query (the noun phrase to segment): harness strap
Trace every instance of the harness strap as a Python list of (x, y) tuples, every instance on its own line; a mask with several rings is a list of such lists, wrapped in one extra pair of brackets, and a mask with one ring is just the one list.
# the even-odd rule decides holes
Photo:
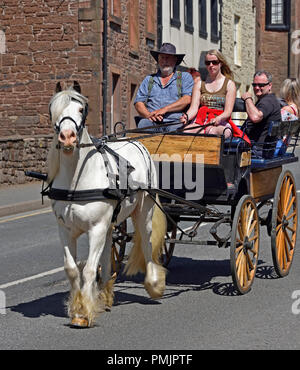
[(50, 187), (49, 191), (46, 189), (41, 192), (42, 196), (48, 196), (51, 200), (68, 201), (78, 201), (76, 202), (85, 201), (97, 201), (105, 199), (111, 199), (120, 201), (124, 200), (128, 196), (129, 196), (138, 191), (139, 190), (125, 189), (111, 189), (107, 188), (103, 189), (76, 190), (59, 189)]

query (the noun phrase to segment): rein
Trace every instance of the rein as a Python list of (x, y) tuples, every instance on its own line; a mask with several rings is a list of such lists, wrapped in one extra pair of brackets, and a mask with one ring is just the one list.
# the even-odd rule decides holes
[[(179, 121), (175, 121), (167, 123), (161, 124), (140, 128), (124, 130), (108, 135), (102, 137), (101, 140), (105, 140), (107, 142), (115, 142), (115, 141), (119, 142), (135, 140), (138, 140), (151, 137), (159, 136), (165, 134), (171, 135), (184, 132), (195, 129), (195, 127), (186, 128), (190, 123), (183, 124), (182, 127), (170, 132), (150, 132), (143, 134), (144, 131), (148, 131), (152, 129), (156, 130), (162, 128), (169, 126), (178, 125)], [(141, 133), (141, 136), (135, 137), (134, 138), (128, 137), (124, 137), (126, 134), (130, 134), (133, 133)], [(201, 125), (198, 129), (197, 134), (202, 131), (207, 127), (213, 124), (207, 124), (205, 125)], [(117, 138), (121, 135), (124, 136), (120, 138)]]

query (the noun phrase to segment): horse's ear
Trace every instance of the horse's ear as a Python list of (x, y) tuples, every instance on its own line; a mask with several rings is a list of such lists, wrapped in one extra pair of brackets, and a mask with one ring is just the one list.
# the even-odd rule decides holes
[(55, 92), (57, 93), (62, 91), (62, 88), (60, 82), (57, 82)]
[(79, 93), (80, 95), (81, 93), (81, 89), (80, 84), (76, 81), (74, 81), (73, 85), (73, 89)]

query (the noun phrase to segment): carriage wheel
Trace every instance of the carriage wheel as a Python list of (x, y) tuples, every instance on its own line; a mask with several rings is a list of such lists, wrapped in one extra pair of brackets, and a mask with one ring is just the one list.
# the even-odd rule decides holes
[(231, 235), (231, 245), (230, 258), (231, 270), (234, 286), (240, 294), (246, 294), (250, 289), (254, 279), (258, 261), (259, 247), (259, 239), (260, 235), (259, 226), (259, 217), (256, 205), (254, 199), (249, 195), (244, 195), (238, 203), (234, 216)]
[(122, 262), (124, 258), (125, 253), (126, 243), (130, 240), (130, 236), (127, 233), (127, 221), (125, 220), (120, 224), (116, 226), (115, 227), (113, 233), (113, 240), (111, 256), (112, 268), (111, 266), (112, 271), (112, 275), (115, 271), (118, 274), (121, 268)]
[(272, 215), (271, 243), (273, 262), (276, 273), (281, 277), (286, 276), (289, 272), (292, 262), (296, 243), (298, 210), (297, 201), (297, 196), (295, 182), (294, 178), (291, 172), (287, 170), (280, 175), (276, 186), (274, 197)]
[[(173, 255), (173, 252), (175, 247), (175, 243), (169, 243), (165, 242), (164, 245), (164, 249), (161, 256), (161, 262), (164, 267), (167, 267)], [(177, 225), (173, 225), (171, 232), (171, 239), (176, 239), (177, 227)], [(167, 238), (169, 237), (167, 233)]]

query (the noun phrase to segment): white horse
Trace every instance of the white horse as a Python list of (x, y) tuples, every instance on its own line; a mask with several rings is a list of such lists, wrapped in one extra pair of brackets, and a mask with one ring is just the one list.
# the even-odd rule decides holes
[[(57, 84), (56, 91), (49, 104), (50, 117), (55, 129), (55, 134), (48, 157), (48, 176), (47, 181), (50, 185), (49, 196), (52, 200), (52, 208), (58, 223), (60, 239), (64, 250), (64, 268), (71, 285), (68, 312), (72, 326), (86, 327), (92, 326), (96, 317), (105, 307), (110, 308), (113, 303), (113, 287), (115, 276), (111, 276), (111, 255), (113, 227), (131, 216), (135, 230), (134, 244), (125, 268), (126, 275), (133, 275), (140, 271), (145, 273), (144, 285), (151, 298), (161, 298), (165, 288), (165, 269), (159, 264), (159, 256), (163, 245), (166, 228), (165, 216), (145, 189), (157, 186), (157, 177), (153, 161), (144, 146), (138, 142), (119, 142), (109, 143), (98, 151), (88, 133), (84, 123), (87, 113), (87, 100), (80, 92), (80, 85), (74, 82), (74, 86), (61, 92), (60, 84)], [(76, 261), (76, 240), (82, 233), (87, 233), (89, 242), (89, 253), (85, 265), (81, 266)], [(101, 271), (101, 283), (96, 281), (97, 271)], [(124, 186), (124, 181), (130, 185)]]

